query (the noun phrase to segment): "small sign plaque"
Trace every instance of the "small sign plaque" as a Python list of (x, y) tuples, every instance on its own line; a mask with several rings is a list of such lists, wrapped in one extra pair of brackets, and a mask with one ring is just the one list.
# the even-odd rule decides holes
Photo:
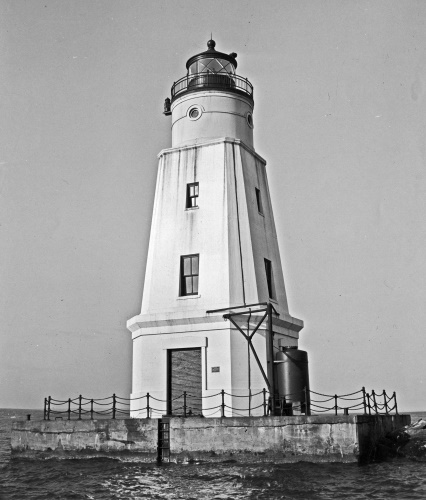
[(218, 367), (212, 367), (212, 370), (210, 371), (215, 372), (220, 372), (220, 367), (216, 366)]

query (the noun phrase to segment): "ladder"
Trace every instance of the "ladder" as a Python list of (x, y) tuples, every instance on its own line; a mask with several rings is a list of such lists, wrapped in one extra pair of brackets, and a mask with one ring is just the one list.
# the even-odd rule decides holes
[(158, 419), (158, 428), (157, 463), (170, 462), (170, 418), (166, 417), (161, 417), (163, 418)]

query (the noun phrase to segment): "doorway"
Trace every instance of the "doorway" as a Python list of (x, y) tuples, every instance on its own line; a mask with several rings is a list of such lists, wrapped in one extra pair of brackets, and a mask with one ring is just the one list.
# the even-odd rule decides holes
[(193, 416), (202, 414), (202, 375), (201, 348), (191, 348), (189, 349), (176, 349), (168, 350), (168, 414), (175, 416)]

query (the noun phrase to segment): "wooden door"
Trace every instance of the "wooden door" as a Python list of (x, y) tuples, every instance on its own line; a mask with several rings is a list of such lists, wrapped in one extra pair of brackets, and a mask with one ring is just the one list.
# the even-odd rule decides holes
[[(168, 409), (168, 413), (177, 416), (193, 416), (202, 414), (202, 380), (201, 357), (201, 348), (195, 348), (193, 349), (177, 349), (168, 351), (168, 396), (169, 402)], [(183, 395), (186, 391), (186, 397)]]

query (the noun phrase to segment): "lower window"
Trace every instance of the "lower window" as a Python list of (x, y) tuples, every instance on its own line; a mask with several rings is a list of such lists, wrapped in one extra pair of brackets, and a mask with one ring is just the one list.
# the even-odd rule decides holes
[(199, 254), (195, 254), (191, 255), (181, 256), (180, 269), (180, 296), (194, 295), (198, 294), (199, 272)]
[(275, 299), (275, 289), (273, 277), (272, 265), (271, 261), (265, 258), (264, 260), (266, 277), (268, 291), (268, 295), (270, 299)]

